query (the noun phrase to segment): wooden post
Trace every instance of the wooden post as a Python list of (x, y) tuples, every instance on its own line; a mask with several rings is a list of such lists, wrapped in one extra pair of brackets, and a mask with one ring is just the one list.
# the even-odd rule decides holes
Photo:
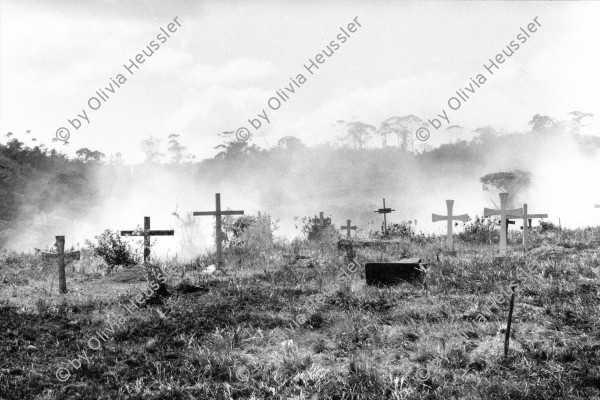
[(351, 220), (349, 219), (348, 218), (346, 226), (341, 226), (340, 229), (342, 230), (346, 230), (347, 232), (347, 238), (350, 239), (351, 237), (351, 230), (355, 230), (358, 228), (355, 226), (351, 226)]
[(509, 307), (509, 311), (506, 331), (505, 334), (504, 353), (505, 358), (508, 354), (510, 339), (510, 332), (511, 328), (514, 305), (515, 296), (514, 285), (511, 285), (512, 294), (511, 295)]
[(56, 236), (56, 243), (58, 263), (59, 273), (59, 293), (63, 294), (67, 292), (66, 279), (65, 266), (66, 268), (64, 257), (65, 236)]
[(216, 205), (216, 211), (198, 212), (193, 212), (193, 216), (216, 216), (216, 250), (217, 254), (216, 267), (218, 270), (222, 271), (223, 262), (222, 245), (221, 217), (224, 215), (243, 215), (245, 211), (221, 211), (220, 193), (215, 193)]
[(507, 214), (516, 215), (520, 217), (523, 211), (522, 209), (518, 209), (506, 210), (509, 193), (499, 193), (501, 205), (500, 210), (484, 208), (484, 217), (489, 217), (495, 215), (500, 215), (501, 221), (500, 238), (499, 251), (501, 255), (506, 255), (507, 249)]
[(463, 222), (467, 222), (469, 218), (467, 214), (453, 216), (453, 206), (454, 200), (446, 200), (447, 208), (447, 215), (445, 216), (434, 214), (432, 214), (432, 222), (436, 222), (444, 220), (447, 220), (447, 236), (446, 243), (447, 247), (451, 250), (453, 249), (453, 220), (458, 220)]
[(384, 224), (384, 235), (387, 236), (387, 223), (386, 214), (395, 211), (395, 209), (387, 208), (386, 209), (385, 202), (385, 198), (383, 198), (383, 208), (377, 210), (375, 213), (383, 214)]

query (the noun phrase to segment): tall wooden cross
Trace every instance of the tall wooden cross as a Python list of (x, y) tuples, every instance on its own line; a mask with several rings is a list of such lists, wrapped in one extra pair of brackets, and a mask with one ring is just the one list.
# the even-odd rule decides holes
[(216, 216), (216, 249), (217, 255), (216, 266), (221, 272), (222, 270), (223, 263), (222, 244), (221, 217), (224, 215), (243, 215), (245, 211), (221, 211), (220, 193), (215, 193), (216, 203), (216, 211), (197, 212), (193, 212), (193, 216)]
[(144, 220), (144, 226), (143, 230), (139, 230), (131, 231), (133, 230), (123, 231), (120, 232), (121, 236), (144, 236), (144, 264), (146, 265), (150, 260), (150, 256), (151, 236), (174, 236), (174, 230), (150, 230), (150, 217), (145, 215)]
[(531, 220), (534, 218), (547, 218), (549, 214), (527, 214), (528, 210), (526, 202), (522, 209), (522, 215), (509, 215), (510, 218), (523, 218), (523, 244), (524, 252), (527, 252), (528, 248), (528, 229), (531, 228)]
[(436, 222), (444, 220), (447, 220), (447, 237), (446, 244), (449, 249), (453, 249), (453, 220), (459, 220), (457, 221), (467, 222), (469, 218), (467, 214), (464, 214), (455, 216), (452, 214), (453, 208), (454, 200), (446, 200), (447, 208), (447, 215), (445, 216), (434, 214), (432, 214), (432, 222)]
[(347, 232), (347, 238), (350, 239), (351, 237), (351, 230), (355, 230), (358, 228), (355, 226), (351, 226), (351, 219), (350, 221), (348, 218), (347, 223), (344, 227), (343, 225), (339, 228), (342, 230), (346, 230)]
[(65, 236), (56, 236), (56, 241), (55, 246), (58, 252), (54, 253), (46, 252), (42, 252), (42, 259), (46, 261), (57, 260), (59, 271), (59, 293), (67, 293), (66, 279), (65, 268), (67, 259), (68, 261), (76, 260), (80, 260), (80, 251), (77, 251), (68, 253), (64, 253), (65, 240)]
[(506, 255), (507, 249), (507, 215), (515, 215), (520, 217), (523, 213), (523, 209), (516, 209), (506, 210), (509, 193), (500, 193), (500, 210), (484, 208), (484, 217), (489, 217), (495, 215), (500, 215), (501, 221), (500, 238), (499, 251), (501, 255)]
[(381, 208), (376, 211), (373, 211), (376, 213), (383, 214), (384, 224), (384, 235), (387, 235), (387, 225), (386, 214), (393, 212), (396, 209), (386, 208), (385, 203), (385, 198), (383, 198), (383, 208)]

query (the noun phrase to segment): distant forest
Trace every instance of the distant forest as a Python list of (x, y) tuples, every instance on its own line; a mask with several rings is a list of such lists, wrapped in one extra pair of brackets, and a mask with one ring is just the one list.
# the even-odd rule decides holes
[[(94, 178), (99, 174), (121, 182), (158, 171), (188, 176), (206, 183), (227, 181), (246, 186), (254, 184), (262, 187), (261, 195), (265, 204), (275, 206), (289, 200), (287, 190), (281, 190), (281, 184), (291, 188), (307, 198), (322, 196), (333, 197), (346, 196), (354, 190), (372, 190), (389, 185), (396, 186), (410, 175), (417, 175), (422, 182), (434, 181), (441, 176), (465, 176), (477, 180), (486, 173), (501, 172), (488, 169), (492, 158), (507, 160), (505, 164), (499, 162), (500, 167), (519, 164), (516, 160), (525, 160), (538, 154), (550, 138), (573, 140), (582, 154), (594, 154), (600, 147), (600, 137), (579, 134), (582, 122), (590, 119), (592, 115), (573, 111), (571, 121), (556, 121), (548, 116), (536, 115), (531, 120), (527, 131), (522, 133), (506, 133), (489, 126), (476, 129), (474, 139), (427, 149), (419, 153), (411, 152), (411, 140), (416, 128), (424, 123), (415, 116), (390, 118), (382, 123), (380, 129), (360, 122), (337, 121), (341, 133), (334, 143), (312, 146), (305, 146), (299, 138), (283, 136), (274, 148), (266, 149), (261, 148), (251, 141), (237, 141), (232, 132), (222, 132), (223, 144), (216, 147), (214, 158), (196, 161), (179, 141), (179, 135), (169, 135), (167, 154), (161, 153), (159, 140), (151, 137), (141, 142), (141, 150), (146, 154), (146, 162), (133, 166), (125, 165), (119, 154), (107, 158), (103, 153), (84, 148), (77, 151), (75, 158), (70, 158), (54, 149), (48, 149), (43, 144), (32, 148), (12, 137), (0, 146), (0, 247), (4, 244), (13, 227), (26, 224), (36, 215), (57, 212), (61, 207), (68, 208), (71, 213), (85, 215), (85, 209), (96, 203), (110, 192), (110, 188), (99, 186)], [(366, 146), (368, 139), (374, 137), (381, 139), (381, 147)], [(432, 131), (432, 135), (445, 133)]]

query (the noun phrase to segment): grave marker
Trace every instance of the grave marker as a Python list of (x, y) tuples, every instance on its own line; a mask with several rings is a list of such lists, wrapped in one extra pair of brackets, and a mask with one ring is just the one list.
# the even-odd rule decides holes
[(347, 238), (350, 239), (351, 237), (351, 230), (357, 230), (357, 227), (355, 226), (351, 226), (351, 220), (348, 219), (346, 225), (339, 228), (342, 230), (346, 230), (347, 232)]
[(365, 263), (365, 273), (367, 285), (395, 285), (404, 282), (414, 283), (423, 281), (424, 275), (423, 267), (428, 264), (423, 264), (419, 258), (412, 258), (410, 259), (404, 259), (394, 263)]
[(499, 251), (501, 255), (506, 255), (507, 249), (507, 214), (520, 216), (523, 212), (523, 209), (518, 209), (506, 210), (509, 193), (500, 193), (500, 210), (484, 208), (484, 217), (489, 217), (495, 215), (500, 215), (501, 221), (500, 238)]
[(387, 235), (387, 227), (386, 214), (393, 212), (396, 209), (386, 208), (385, 203), (385, 198), (383, 198), (383, 208), (381, 208), (376, 211), (373, 211), (376, 213), (383, 214), (384, 224), (384, 235), (388, 236)]
[(63, 294), (67, 293), (66, 278), (65, 269), (67, 260), (71, 261), (74, 260), (80, 260), (80, 251), (77, 251), (68, 253), (64, 253), (65, 240), (65, 236), (56, 236), (56, 241), (55, 246), (58, 252), (54, 253), (46, 252), (42, 252), (42, 259), (46, 261), (57, 260), (59, 271), (59, 293)]
[(150, 259), (150, 244), (151, 236), (174, 236), (174, 230), (150, 230), (150, 217), (145, 215), (144, 220), (144, 228), (141, 230), (134, 230), (120, 231), (121, 236), (144, 236), (144, 266), (148, 263)]
[(447, 238), (446, 243), (447, 247), (451, 250), (453, 249), (453, 220), (459, 220), (457, 221), (467, 222), (469, 218), (467, 214), (465, 214), (454, 216), (452, 213), (454, 200), (446, 200), (447, 208), (447, 215), (445, 216), (434, 214), (432, 214), (432, 222), (436, 222), (444, 220), (447, 220)]
[(527, 205), (525, 202), (522, 209), (522, 215), (509, 215), (509, 217), (514, 218), (523, 218), (523, 244), (524, 252), (528, 251), (528, 229), (531, 228), (531, 222), (533, 218), (547, 218), (549, 214), (527, 214)]
[(243, 215), (245, 211), (221, 211), (220, 193), (215, 193), (216, 207), (216, 211), (197, 212), (193, 212), (194, 216), (216, 216), (216, 250), (217, 254), (216, 267), (218, 270), (222, 271), (223, 262), (222, 245), (221, 217), (224, 215)]

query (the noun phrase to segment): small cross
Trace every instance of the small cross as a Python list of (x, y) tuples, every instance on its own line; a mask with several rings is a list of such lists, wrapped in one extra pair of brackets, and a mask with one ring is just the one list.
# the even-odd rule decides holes
[(56, 236), (56, 241), (55, 246), (57, 250), (57, 253), (42, 252), (42, 259), (45, 261), (49, 261), (55, 259), (57, 260), (59, 269), (59, 293), (67, 293), (66, 278), (65, 272), (66, 260), (80, 260), (80, 251), (71, 252), (69, 253), (64, 253), (65, 240), (65, 236)]
[(339, 228), (342, 230), (346, 230), (347, 232), (347, 238), (350, 239), (351, 237), (351, 230), (355, 230), (358, 228), (355, 226), (351, 226), (351, 220), (348, 219), (346, 225)]
[(500, 241), (499, 247), (499, 251), (501, 255), (506, 255), (507, 249), (507, 214), (521, 216), (523, 212), (523, 209), (518, 209), (506, 210), (509, 193), (499, 193), (501, 206), (499, 210), (484, 208), (484, 217), (489, 217), (495, 215), (500, 215), (501, 220)]
[(386, 208), (385, 203), (385, 198), (383, 198), (383, 208), (381, 208), (376, 211), (373, 211), (376, 213), (383, 214), (384, 222), (384, 235), (387, 235), (387, 225), (386, 214), (393, 212), (396, 209)]
[[(549, 214), (527, 214), (527, 205), (525, 202), (522, 209), (522, 215), (512, 216), (514, 215), (509, 215), (509, 217), (514, 218), (523, 218), (523, 244), (524, 252), (527, 252), (528, 248), (528, 229), (531, 228), (531, 222), (533, 218), (547, 218)], [(527, 223), (525, 223), (528, 222), (528, 226)]]
[(216, 265), (217, 269), (222, 270), (223, 263), (222, 244), (221, 217), (224, 215), (244, 215), (244, 210), (236, 211), (221, 211), (220, 193), (215, 193), (216, 205), (216, 211), (197, 212), (193, 212), (193, 216), (216, 216), (216, 246), (217, 256)]
[(447, 216), (432, 214), (432, 222), (436, 222), (444, 220), (447, 220), (447, 237), (446, 244), (449, 249), (453, 249), (453, 234), (452, 230), (453, 226), (453, 220), (457, 220), (459, 221), (466, 222), (470, 219), (467, 214), (465, 214), (454, 216), (452, 213), (454, 200), (446, 200), (447, 208)]
[(151, 236), (174, 236), (174, 230), (150, 230), (150, 217), (145, 215), (144, 220), (144, 229), (142, 230), (130, 231), (120, 231), (121, 236), (144, 236), (144, 264), (148, 263), (150, 259), (150, 245)]

